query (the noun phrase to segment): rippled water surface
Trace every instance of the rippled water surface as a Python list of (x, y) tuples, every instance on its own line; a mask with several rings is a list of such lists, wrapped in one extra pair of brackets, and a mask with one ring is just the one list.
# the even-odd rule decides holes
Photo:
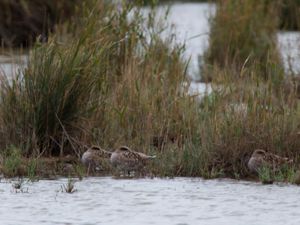
[(237, 224), (242, 225), (259, 224), (264, 225), (271, 224), (300, 225), (300, 187), (289, 185), (280, 186), (276, 185), (265, 186), (257, 183), (241, 182), (230, 180), (204, 180), (196, 178), (154, 179), (116, 179), (105, 177), (103, 178), (87, 178), (74, 184), (77, 191), (71, 194), (61, 192), (61, 185), (66, 183), (68, 179), (61, 179), (53, 181), (44, 180), (30, 184), (26, 184), (23, 188), (28, 189), (28, 193), (14, 193), (11, 182), (0, 182), (1, 203), (0, 208), (0, 224), (12, 225), (21, 224), (84, 224), (88, 225), (99, 224), (112, 225), (126, 224), (130, 225), (153, 224), (172, 224), (176, 225), (191, 224), (204, 224), (208, 225), (223, 224)]

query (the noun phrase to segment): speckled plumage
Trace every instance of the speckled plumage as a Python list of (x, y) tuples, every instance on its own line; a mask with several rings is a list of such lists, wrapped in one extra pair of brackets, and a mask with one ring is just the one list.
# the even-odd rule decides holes
[(81, 158), (81, 162), (88, 168), (94, 170), (95, 170), (95, 168), (100, 166), (99, 163), (104, 159), (108, 159), (110, 158), (112, 153), (101, 148), (97, 146), (93, 146), (90, 148), (85, 152), (83, 154)]
[(259, 169), (260, 169), (264, 166), (268, 167), (274, 171), (277, 171), (283, 165), (292, 163), (292, 160), (287, 159), (289, 158), (281, 157), (279, 156), (271, 153), (267, 153), (267, 152), (261, 149), (258, 149), (254, 151), (251, 157), (248, 162), (248, 167), (249, 171), (254, 173), (258, 173)]
[(140, 172), (145, 166), (148, 160), (153, 159), (156, 157), (154, 156), (149, 156), (143, 153), (138, 152), (134, 151), (129, 148), (125, 146), (121, 146), (113, 152), (110, 158), (111, 163), (114, 167), (123, 172), (128, 173), (131, 171), (136, 171)]

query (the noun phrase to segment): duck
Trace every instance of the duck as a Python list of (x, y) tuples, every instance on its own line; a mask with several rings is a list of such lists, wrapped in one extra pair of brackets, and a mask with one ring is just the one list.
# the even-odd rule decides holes
[(127, 175), (130, 176), (130, 172), (132, 171), (137, 172), (142, 172), (148, 161), (156, 158), (155, 154), (154, 156), (147, 155), (143, 153), (134, 151), (128, 147), (126, 146), (122, 146), (118, 148), (111, 154), (110, 161), (112, 166), (117, 169), (121, 171), (123, 171), (125, 176)]
[(294, 161), (284, 157), (283, 157), (270, 153), (267, 152), (261, 149), (256, 149), (252, 154), (251, 158), (249, 160), (247, 165), (250, 172), (255, 173), (259, 173), (259, 171), (263, 166), (270, 168), (274, 172), (278, 171), (282, 165), (283, 166), (285, 164), (290, 164)]
[(101, 161), (104, 159), (108, 159), (110, 158), (112, 153), (101, 148), (102, 147), (97, 146), (93, 146), (88, 149), (88, 150), (84, 152), (81, 158), (81, 163), (88, 168), (88, 173), (90, 169), (91, 170), (94, 171), (101, 170), (100, 165)]

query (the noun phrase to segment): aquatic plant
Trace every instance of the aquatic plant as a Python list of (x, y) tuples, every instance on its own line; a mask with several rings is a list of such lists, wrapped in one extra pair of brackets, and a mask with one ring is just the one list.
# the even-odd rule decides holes
[(25, 183), (25, 180), (22, 178), (18, 178), (17, 181), (13, 182), (12, 185), (13, 191), (16, 193), (28, 193), (28, 188), (26, 188), (24, 187)]
[(38, 168), (38, 160), (36, 159), (30, 159), (27, 166), (27, 176), (29, 181), (33, 182), (38, 180), (37, 174)]
[(68, 193), (71, 194), (77, 191), (75, 188), (75, 183), (76, 181), (70, 177), (69, 176), (67, 183), (68, 184), (63, 184), (61, 187), (62, 192)]
[[(205, 125), (199, 134), (202, 138), (200, 146), (204, 159), (203, 168), (207, 167), (206, 171), (217, 171), (222, 170), (226, 174), (242, 177), (248, 173), (245, 167), (252, 152), (256, 147), (263, 148), (282, 155), (298, 157), (295, 148), (300, 144), (296, 136), (299, 124), (299, 112), (296, 91), (291, 87), (292, 92), (286, 91), (285, 84), (289, 82), (284, 73), (278, 51), (276, 47), (276, 35), (277, 22), (274, 16), (278, 13), (276, 9), (278, 2), (262, 1), (240, 1), (229, 0), (218, 2), (216, 17), (212, 19), (212, 29), (210, 35), (210, 45), (205, 55), (204, 80), (213, 80), (215, 87), (212, 95), (205, 98), (201, 104), (203, 108), (201, 113), (204, 118), (201, 120)], [(267, 173), (263, 173), (263, 177), (267, 177)], [(290, 141), (290, 146), (285, 144)]]
[(296, 166), (294, 165), (283, 165), (278, 172), (277, 170), (274, 176), (274, 180), (278, 182), (284, 182), (293, 183), (297, 183), (297, 173)]
[(267, 166), (265, 166), (259, 169), (258, 173), (259, 177), (259, 180), (264, 184), (271, 184), (274, 182), (282, 182), (297, 183), (297, 176), (296, 171), (294, 166), (284, 165), (274, 171), (274, 169)]
[(300, 172), (298, 169), (293, 175), (291, 182), (297, 185), (300, 185)]
[(266, 166), (265, 166), (261, 168), (260, 168), (258, 172), (259, 176), (259, 180), (264, 184), (272, 184), (274, 181), (274, 177), (272, 169)]
[(78, 152), (78, 145), (94, 138), (105, 146), (109, 146), (130, 140), (135, 145), (149, 140), (155, 132), (164, 135), (171, 131), (178, 136), (187, 129), (177, 121), (184, 117), (184, 106), (192, 102), (191, 98), (181, 95), (181, 82), (184, 81), (186, 68), (181, 59), (182, 48), (180, 46), (170, 47), (171, 39), (169, 43), (161, 41), (153, 23), (149, 24), (151, 31), (151, 41), (146, 43), (146, 35), (143, 29), (144, 24), (138, 9), (135, 10), (133, 21), (127, 21), (127, 16), (133, 9), (129, 6), (120, 12), (101, 2), (98, 8), (80, 21), (81, 25), (73, 31), (74, 38), (62, 45), (59, 36), (51, 38), (47, 44), (38, 45), (32, 50), (27, 68), (22, 76), (16, 77), (12, 84), (3, 77), (1, 84), (1, 132), (7, 143), (16, 143), (23, 149), (24, 153), (37, 155), (41, 153), (49, 155), (55, 155)]
[(84, 165), (80, 164), (77, 164), (75, 167), (75, 172), (77, 175), (79, 180), (82, 180), (84, 176), (85, 173), (85, 169)]
[(259, 73), (261, 77), (267, 78), (270, 76), (277, 76), (282, 69), (282, 65), (279, 53), (276, 46), (276, 30), (278, 22), (276, 18), (277, 13), (276, 9), (277, 5), (277, 1), (245, 0), (228, 0), (224, 1), (218, 1), (216, 14), (211, 23), (211, 29), (209, 39), (209, 47), (204, 56), (203, 80), (210, 80), (214, 78), (211, 74), (211, 67), (217, 66), (219, 68), (232, 68), (238, 72), (223, 75), (237, 76), (242, 69), (254, 66)]
[(5, 176), (12, 177), (22, 174), (21, 157), (21, 149), (18, 148), (12, 145), (5, 150), (3, 166), (2, 170), (5, 175)]
[[(2, 150), (12, 143), (20, 148), (23, 156), (61, 156), (69, 154), (78, 159), (86, 144), (94, 143), (106, 149), (112, 149), (125, 144), (140, 152), (157, 154), (158, 160), (148, 165), (154, 175), (163, 176), (203, 176), (209, 178), (229, 176), (242, 178), (249, 175), (246, 166), (248, 160), (254, 149), (262, 148), (279, 155), (297, 159), (300, 142), (298, 137), (300, 117), (299, 105), (294, 91), (285, 93), (282, 76), (282, 71), (272, 64), (272, 60), (263, 62), (266, 69), (262, 78), (261, 68), (254, 63), (239, 70), (225, 64), (223, 68), (216, 66), (211, 67), (215, 80), (212, 84), (213, 93), (199, 101), (198, 96), (189, 96), (183, 84), (186, 80), (187, 63), (181, 58), (185, 46), (174, 44), (174, 34), (162, 41), (153, 13), (149, 15), (148, 24), (143, 18), (139, 8), (124, 4), (121, 9), (100, 0), (95, 8), (83, 8), (85, 16), (78, 17), (73, 28), (67, 33), (61, 28), (63, 35), (59, 32), (49, 38), (48, 43), (37, 43), (31, 52), (28, 67), (23, 73), (11, 79), (2, 76), (0, 92), (0, 133), (3, 138), (0, 142)], [(57, 161), (47, 164), (47, 175), (52, 168), (59, 168)], [(159, 139), (164, 144), (158, 145)]]

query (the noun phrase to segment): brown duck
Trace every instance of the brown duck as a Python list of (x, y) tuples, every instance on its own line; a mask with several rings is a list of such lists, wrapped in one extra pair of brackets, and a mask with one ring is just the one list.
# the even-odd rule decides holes
[(108, 159), (110, 158), (112, 153), (101, 148), (97, 146), (93, 146), (84, 152), (81, 158), (81, 161), (88, 169), (93, 171), (100, 170), (101, 162), (104, 159)]
[(282, 166), (285, 164), (290, 164), (294, 161), (284, 157), (282, 157), (271, 153), (267, 153), (267, 152), (261, 149), (258, 149), (254, 151), (251, 157), (248, 162), (248, 169), (251, 171), (249, 172), (258, 173), (260, 169), (264, 166), (265, 166), (273, 170), (274, 172), (279, 170), (281, 166)]
[(128, 147), (124, 146), (122, 146), (117, 149), (111, 154), (110, 161), (112, 165), (113, 166), (119, 170), (124, 172), (124, 175), (130, 175), (130, 171), (142, 172), (147, 162), (152, 159), (156, 158), (156, 156), (150, 156), (143, 153), (137, 152), (132, 150)]

